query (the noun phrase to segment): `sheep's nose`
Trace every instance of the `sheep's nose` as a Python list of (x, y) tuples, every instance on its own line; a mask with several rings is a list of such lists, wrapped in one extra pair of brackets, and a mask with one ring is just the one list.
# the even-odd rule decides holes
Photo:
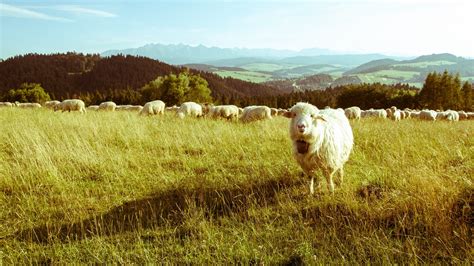
[(299, 124), (298, 123), (297, 128), (301, 131), (305, 129), (305, 125), (303, 124)]

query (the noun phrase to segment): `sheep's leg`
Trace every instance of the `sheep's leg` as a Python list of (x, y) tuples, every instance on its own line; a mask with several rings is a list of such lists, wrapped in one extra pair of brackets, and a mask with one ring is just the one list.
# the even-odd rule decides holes
[[(310, 194), (313, 195), (316, 187), (316, 190), (319, 190), (321, 185), (317, 177), (315, 177), (314, 173), (310, 173), (312, 174), (308, 174), (308, 176), (310, 179), (310, 184), (309, 186), (310, 190)], [(316, 186), (313, 184), (316, 183)]]
[(333, 177), (336, 171), (335, 170), (333, 171), (328, 170), (324, 172), (326, 173), (325, 174), (327, 183), (328, 190), (332, 193), (334, 193), (334, 186)]
[(336, 186), (341, 186), (343, 182), (343, 178), (344, 174), (343, 168), (340, 168), (338, 171), (338, 177), (339, 178), (335, 179), (335, 182)]

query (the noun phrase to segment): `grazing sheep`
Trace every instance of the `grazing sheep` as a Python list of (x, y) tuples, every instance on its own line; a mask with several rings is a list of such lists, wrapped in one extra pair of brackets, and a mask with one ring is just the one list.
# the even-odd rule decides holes
[[(310, 194), (315, 193), (313, 188), (315, 172), (321, 170), (326, 178), (329, 191), (334, 192), (333, 176), (338, 173), (340, 179), (336, 182), (341, 184), (343, 180), (343, 168), (344, 164), (349, 158), (353, 145), (353, 135), (351, 127), (347, 118), (344, 113), (336, 110), (328, 109), (319, 111), (318, 108), (310, 104), (299, 102), (291, 108), (289, 112), (285, 113), (285, 117), (291, 118), (290, 127), (289, 126), (290, 137), (293, 142), (293, 156), (306, 174), (310, 177)], [(319, 187), (319, 180), (316, 185)]]
[(419, 116), (419, 118), (420, 120), (435, 121), (437, 116), (437, 112), (432, 110), (425, 110), (427, 109), (420, 111)]
[(102, 102), (99, 106), (98, 110), (101, 111), (115, 111), (115, 110), (117, 106), (114, 102), (110, 101), (106, 101), (108, 102)]
[(7, 102), (0, 102), (0, 108), (3, 107), (12, 107), (15, 105), (13, 103)]
[(361, 109), (359, 107), (355, 106), (344, 109), (344, 112), (347, 118), (350, 119), (360, 120), (361, 116)]
[(459, 121), (459, 116), (458, 112), (450, 110), (449, 110), (442, 112), (438, 112), (436, 118), (438, 120), (445, 120), (454, 122), (455, 121)]
[(179, 108), (178, 106), (174, 105), (170, 107), (166, 107), (165, 110), (165, 111), (172, 112), (176, 112)]
[(164, 114), (165, 107), (165, 103), (163, 101), (159, 100), (155, 100), (153, 101), (147, 102), (143, 107), (139, 113), (141, 115), (155, 115)]
[(214, 104), (210, 103), (203, 103), (205, 104), (201, 104), (203, 115), (208, 115), (211, 111), (214, 106)]
[(117, 105), (115, 109), (115, 111), (126, 111), (127, 109), (128, 108), (132, 106), (133, 105)]
[(138, 105), (130, 105), (131, 106), (127, 106), (125, 109), (125, 111), (140, 112), (142, 111), (143, 107), (144, 106)]
[(54, 100), (52, 101), (46, 101), (44, 104), (45, 108), (46, 108), (54, 110), (54, 108), (56, 105), (60, 103), (60, 101)]
[(265, 106), (248, 106), (243, 109), (243, 110), (242, 114), (240, 118), (241, 121), (247, 123), (245, 122), (250, 122), (259, 120), (272, 119), (271, 113), (271, 109), (269, 107)]
[(215, 106), (211, 108), (209, 112), (209, 116), (212, 118), (224, 118), (228, 120), (235, 119), (237, 119), (239, 115), (239, 109), (237, 106), (233, 105), (218, 105), (220, 106)]
[(203, 115), (202, 107), (201, 105), (194, 102), (186, 102), (182, 104), (181, 104), (180, 108), (177, 110), (177, 114), (179, 118), (183, 118), (187, 116), (194, 117), (202, 117)]
[(460, 120), (467, 120), (468, 118), (468, 114), (464, 111), (458, 111), (459, 119)]
[(92, 111), (98, 111), (99, 107), (98, 105), (91, 105), (89, 106), (85, 109)]
[(278, 109), (276, 108), (270, 108), (271, 112), (271, 116), (274, 117), (278, 115)]
[(468, 120), (473, 120), (474, 118), (474, 112), (467, 112)]
[(371, 109), (361, 112), (361, 117), (368, 117), (385, 118), (383, 119), (387, 118), (387, 111), (383, 109)]
[(38, 103), (16, 103), (17, 107), (27, 109), (32, 109), (41, 108), (42, 106)]
[(63, 112), (67, 111), (69, 112), (73, 111), (77, 111), (81, 113), (85, 113), (86, 111), (85, 105), (83, 101), (79, 99), (67, 99), (56, 105), (54, 108), (55, 111), (61, 110)]

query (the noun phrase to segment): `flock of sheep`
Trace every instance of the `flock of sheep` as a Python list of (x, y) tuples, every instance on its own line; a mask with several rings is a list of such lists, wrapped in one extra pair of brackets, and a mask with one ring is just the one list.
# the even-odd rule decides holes
[[(230, 120), (235, 120), (239, 119), (243, 122), (248, 122), (269, 119), (276, 116), (282, 116), (289, 109), (273, 108), (265, 106), (250, 106), (243, 108), (238, 107), (234, 105), (222, 105), (214, 106), (211, 104), (200, 104), (192, 102), (186, 102), (178, 106), (167, 107), (163, 101), (159, 100), (148, 102), (143, 106), (139, 105), (118, 105), (111, 101), (104, 102), (99, 105), (91, 105), (86, 107), (83, 101), (78, 99), (69, 99), (62, 101), (48, 101), (44, 103), (44, 107), (57, 111), (76, 111), (84, 114), (86, 110), (93, 111), (125, 111), (136, 112), (141, 115), (155, 115), (164, 114), (164, 111), (175, 112), (177, 116), (181, 118), (187, 117), (199, 117), (206, 116), (212, 118), (224, 118)], [(431, 121), (441, 120), (454, 121), (474, 119), (474, 112), (457, 111), (449, 110), (445, 111), (423, 110), (414, 110), (406, 108), (402, 110), (393, 107), (386, 109), (375, 109), (363, 110), (355, 106), (344, 109), (345, 116), (350, 119), (360, 120), (362, 118), (372, 117), (399, 121), (403, 119), (414, 118)], [(0, 107), (39, 108), (43, 107), (39, 103), (20, 103), (0, 102)]]
[[(315, 106), (308, 103), (299, 102), (289, 109), (277, 109), (264, 106), (248, 106), (244, 108), (240, 108), (234, 105), (224, 105), (200, 104), (193, 102), (186, 102), (178, 106), (167, 107), (163, 101), (159, 100), (148, 102), (143, 106), (125, 105), (117, 105), (113, 102), (104, 102), (99, 105), (93, 105), (86, 108), (84, 102), (78, 99), (69, 99), (61, 102), (57, 101), (49, 101), (44, 104), (45, 107), (56, 111), (76, 111), (84, 114), (86, 110), (107, 111), (131, 111), (136, 112), (140, 115), (163, 115), (165, 111), (174, 112), (179, 118), (190, 117), (199, 117), (206, 116), (212, 118), (221, 118), (231, 120), (239, 119), (243, 122), (270, 119), (275, 116), (283, 116), (291, 119), (289, 130), (290, 138), (293, 144), (293, 156), (304, 172), (310, 179), (310, 193), (314, 194), (314, 183), (316, 171), (321, 171), (326, 180), (328, 190), (334, 192), (336, 182), (337, 186), (342, 183), (344, 173), (342, 168), (349, 158), (354, 142), (352, 130), (349, 119), (359, 119), (368, 117), (387, 118), (397, 121), (402, 119), (415, 118), (432, 121), (439, 120), (457, 121), (468, 119), (474, 119), (474, 112), (454, 111), (412, 110), (408, 109), (400, 110), (395, 107), (384, 109), (376, 109), (362, 110), (358, 107), (351, 107), (344, 110), (340, 108), (336, 109), (327, 108), (320, 110)], [(41, 108), (39, 103), (18, 103), (0, 102), (0, 107)], [(316, 179), (317, 187), (319, 187), (320, 181)]]

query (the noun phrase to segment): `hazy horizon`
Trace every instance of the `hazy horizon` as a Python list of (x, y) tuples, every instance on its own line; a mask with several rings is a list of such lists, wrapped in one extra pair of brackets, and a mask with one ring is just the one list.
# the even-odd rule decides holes
[(101, 53), (105, 51), (140, 47), (149, 44), (184, 44), (192, 46), (203, 45), (208, 47), (231, 48), (264, 48), (296, 51), (313, 48), (326, 49), (339, 53), (375, 53), (393, 56), (416, 56), (437, 53), (447, 53), (470, 58), (474, 57), (474, 36), (470, 33), (470, 13), (474, 8), (474, 3), (468, 0), (448, 1), (403, 0), (369, 1), (350, 0), (333, 2), (329, 1), (188, 1), (129, 1), (91, 0), (61, 1), (57, 0), (35, 1), (30, 0), (18, 1), (5, 0), (0, 5), (1, 34), (0, 59), (27, 53), (55, 53), (71, 51), (86, 53)]

